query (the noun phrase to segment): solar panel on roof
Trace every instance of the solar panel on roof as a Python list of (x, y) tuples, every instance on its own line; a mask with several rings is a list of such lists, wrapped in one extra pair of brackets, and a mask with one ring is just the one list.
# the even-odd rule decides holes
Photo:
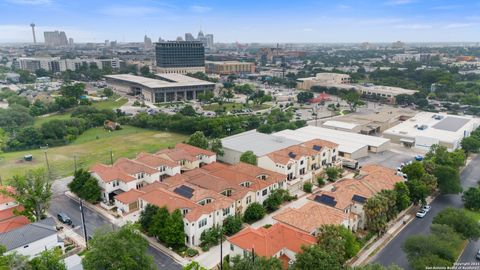
[(193, 196), (193, 189), (187, 186), (183, 185), (179, 187), (178, 186), (175, 190), (174, 188), (174, 193), (175, 193), (189, 199)]
[(315, 196), (314, 201), (324, 204), (329, 206), (334, 207), (337, 203), (333, 197), (327, 195), (321, 194), (323, 195), (317, 196), (319, 195)]
[(321, 146), (317, 145), (314, 145), (313, 148), (313, 150), (320, 151), (321, 150)]
[(362, 204), (366, 202), (367, 199), (365, 197), (358, 195), (353, 195), (352, 200), (359, 203), (363, 203)]
[(288, 155), (290, 158), (295, 158), (296, 156), (297, 155), (292, 152), (289, 152)]

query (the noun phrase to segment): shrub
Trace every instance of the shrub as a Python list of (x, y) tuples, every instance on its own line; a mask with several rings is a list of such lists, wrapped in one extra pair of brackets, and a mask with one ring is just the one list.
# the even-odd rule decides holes
[(233, 235), (242, 229), (242, 217), (240, 216), (230, 216), (226, 218), (223, 223), (223, 227), (225, 234), (229, 236)]
[(304, 183), (303, 188), (304, 191), (308, 193), (311, 193), (313, 188), (313, 184), (309, 182), (305, 182), (307, 183)]
[(324, 178), (322, 177), (318, 177), (317, 180), (317, 185), (320, 187), (324, 186), (325, 184), (326, 183)]
[(264, 207), (258, 203), (251, 203), (247, 208), (244, 214), (244, 221), (248, 223), (252, 223), (264, 217), (266, 213), (266, 211)]
[(189, 257), (193, 257), (199, 254), (199, 253), (196, 249), (188, 248), (186, 251), (186, 255)]

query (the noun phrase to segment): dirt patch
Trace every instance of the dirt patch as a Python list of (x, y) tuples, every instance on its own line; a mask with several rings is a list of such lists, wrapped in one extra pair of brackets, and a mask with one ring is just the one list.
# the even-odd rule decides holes
[(157, 133), (159, 134), (154, 134), (153, 137), (158, 138), (166, 138), (171, 137), (171, 134), (167, 133)]

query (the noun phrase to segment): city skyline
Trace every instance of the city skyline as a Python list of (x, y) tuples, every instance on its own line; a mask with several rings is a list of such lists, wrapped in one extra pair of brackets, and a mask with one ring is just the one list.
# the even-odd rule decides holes
[[(358, 1), (346, 0), (333, 2), (304, 0), (292, 2), (258, 1), (244, 1), (237, 3), (226, 3), (222, 1), (159, 1), (143, 0), (133, 3), (126, 1), (84, 1), (80, 3), (57, 0), (1, 0), (0, 9), (5, 11), (0, 19), (0, 43), (13, 42), (33, 42), (30, 23), (35, 22), (37, 33), (56, 30), (64, 31), (78, 42), (102, 42), (106, 40), (116, 40), (120, 42), (142, 42), (145, 34), (155, 41), (160, 37), (167, 40), (173, 40), (187, 33), (197, 34), (199, 30), (215, 34), (215, 42), (250, 42), (311, 43), (334, 42), (389, 42), (400, 40), (407, 42), (429, 42), (478, 41), (480, 18), (477, 11), (480, 7), (480, 1), (458, 1), (432, 0), (372, 0)], [(44, 43), (43, 36), (39, 34), (36, 42)]]

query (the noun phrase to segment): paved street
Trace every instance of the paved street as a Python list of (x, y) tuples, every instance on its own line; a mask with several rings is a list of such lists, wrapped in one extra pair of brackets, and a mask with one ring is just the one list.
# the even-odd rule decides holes
[(415, 154), (407, 149), (405, 149), (401, 152), (394, 152), (389, 150), (378, 153), (369, 153), (368, 157), (359, 158), (358, 161), (361, 166), (368, 164), (380, 164), (383, 166), (390, 168), (395, 169), (400, 166), (401, 162), (405, 163), (414, 159)]
[[(432, 209), (425, 217), (421, 219), (417, 218), (410, 223), (383, 249), (375, 256), (373, 257), (372, 262), (376, 262), (386, 266), (391, 264), (395, 264), (405, 269), (410, 269), (406, 256), (402, 249), (403, 244), (409, 236), (419, 234), (428, 234), (430, 230), (430, 226), (435, 215), (443, 209), (449, 206), (456, 207), (463, 207), (463, 204), (461, 200), (461, 194), (454, 195), (440, 195), (431, 203)], [(469, 187), (478, 186), (477, 181), (479, 181), (480, 171), (480, 154), (462, 171), (461, 177), (462, 185), (465, 189)], [(460, 262), (475, 262), (475, 254), (479, 247), (478, 240), (470, 243), (460, 258)]]
[[(81, 227), (81, 217), (78, 203), (64, 195), (64, 191), (66, 191), (66, 186), (69, 181), (68, 179), (54, 181), (52, 188), (54, 196), (53, 196), (49, 210), (50, 214), (56, 217), (57, 213), (64, 212), (70, 217), (75, 227), (75, 232), (83, 236), (83, 230)], [(92, 210), (85, 208), (84, 210), (87, 232), (87, 236), (92, 236), (96, 229), (102, 227), (111, 227), (115, 226), (106, 219)], [(149, 245), (148, 253), (153, 256), (158, 269), (170, 269), (174, 270), (183, 268), (181, 266), (168, 256)]]

